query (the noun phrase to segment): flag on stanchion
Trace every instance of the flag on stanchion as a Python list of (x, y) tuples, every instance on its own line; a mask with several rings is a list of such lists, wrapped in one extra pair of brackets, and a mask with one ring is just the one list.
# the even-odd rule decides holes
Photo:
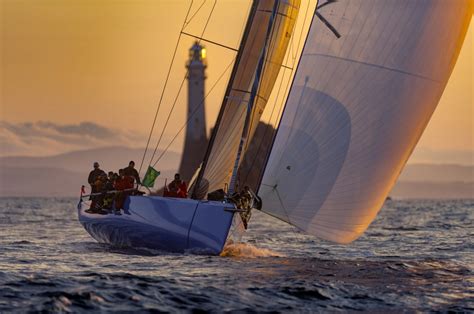
[(154, 186), (154, 183), (156, 179), (160, 174), (161, 173), (153, 168), (154, 167), (149, 166), (146, 173), (144, 178), (142, 182), (142, 185), (149, 188)]

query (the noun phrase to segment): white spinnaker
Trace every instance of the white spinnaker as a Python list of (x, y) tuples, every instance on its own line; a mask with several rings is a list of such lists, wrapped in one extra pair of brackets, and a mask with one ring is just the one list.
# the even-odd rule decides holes
[(267, 165), (259, 192), (263, 200), (264, 211), (321, 238), (340, 243), (348, 243), (359, 237), (374, 219), (420, 137), (441, 96), (456, 60), (472, 14), (472, 2), (465, 0), (448, 1), (440, 0), (339, 0), (325, 6), (318, 11), (342, 34), (339, 40), (315, 15)]

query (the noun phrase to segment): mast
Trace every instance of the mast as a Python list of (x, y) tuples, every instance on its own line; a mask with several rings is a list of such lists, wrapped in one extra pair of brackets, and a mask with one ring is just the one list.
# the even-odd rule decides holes
[(262, 72), (266, 55), (267, 48), (273, 25), (279, 2), (275, 1), (273, 9), (272, 14), (269, 21), (265, 42), (266, 42), (261, 54), (253, 83), (249, 101), (248, 103), (245, 121), (239, 146), (229, 187), (229, 194), (232, 195), (235, 191), (238, 170), (243, 148), (248, 136), (249, 130), (249, 126), (252, 109), (254, 105), (256, 95), (258, 91)]
[(200, 185), (211, 153), (212, 149), (225, 109), (227, 103), (226, 99), (230, 93), (232, 89), (233, 84), (238, 68), (241, 59), (243, 54), (243, 48), (245, 45), (257, 8), (258, 0), (253, 0), (252, 6), (249, 15), (242, 38), (240, 43), (238, 52), (225, 94), (226, 96), (223, 100), (217, 120), (212, 132), (202, 164), (197, 178), (195, 183), (193, 187), (193, 191), (190, 198), (196, 199), (196, 192)]

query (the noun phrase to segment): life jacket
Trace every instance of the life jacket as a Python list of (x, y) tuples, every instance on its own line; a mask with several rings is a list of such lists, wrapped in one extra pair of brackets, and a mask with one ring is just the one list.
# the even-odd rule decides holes
[(124, 179), (124, 183), (125, 189), (130, 189), (134, 188), (134, 178), (130, 176), (125, 176)]
[(115, 189), (120, 191), (121, 190), (130, 189), (134, 188), (134, 181), (133, 177), (127, 176), (117, 178), (114, 185)]
[(183, 181), (182, 180), (178, 187), (177, 196), (177, 197), (182, 198), (187, 198), (187, 187), (185, 182)]
[(180, 181), (174, 180), (168, 185), (168, 188), (164, 190), (164, 196), (166, 197), (187, 198), (187, 187), (185, 182), (181, 180)]

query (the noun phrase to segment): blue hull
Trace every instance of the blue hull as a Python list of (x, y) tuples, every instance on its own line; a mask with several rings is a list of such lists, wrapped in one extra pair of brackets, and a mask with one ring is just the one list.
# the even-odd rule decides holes
[(126, 201), (121, 215), (110, 214), (106, 215), (91, 214), (84, 212), (86, 208), (78, 209), (79, 221), (96, 241), (123, 247), (148, 248), (173, 252), (181, 252), (190, 251), (198, 253), (217, 255), (221, 252), (228, 236), (234, 214), (232, 205), (219, 202), (169, 198), (154, 196), (129, 196)]

